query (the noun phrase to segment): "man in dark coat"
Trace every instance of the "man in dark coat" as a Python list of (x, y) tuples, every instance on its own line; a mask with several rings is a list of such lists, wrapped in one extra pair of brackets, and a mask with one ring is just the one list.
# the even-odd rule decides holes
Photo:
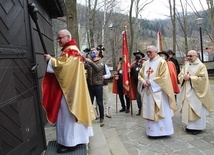
[(172, 50), (168, 50), (167, 53), (169, 56), (169, 60), (172, 61), (175, 65), (177, 73), (177, 76), (180, 72), (180, 67), (178, 62), (177, 59), (174, 58), (175, 54)]
[(136, 93), (136, 97), (138, 108), (139, 109), (137, 114), (135, 115), (140, 116), (141, 114), (141, 110), (142, 106), (141, 97), (137, 90), (138, 80), (138, 74), (142, 66), (142, 65), (145, 61), (145, 59), (142, 59), (145, 57), (144, 52), (143, 54), (140, 50), (136, 50), (138, 51), (132, 54), (135, 56), (135, 60), (131, 65), (131, 75), (133, 79), (134, 85), (136, 88), (135, 87)]

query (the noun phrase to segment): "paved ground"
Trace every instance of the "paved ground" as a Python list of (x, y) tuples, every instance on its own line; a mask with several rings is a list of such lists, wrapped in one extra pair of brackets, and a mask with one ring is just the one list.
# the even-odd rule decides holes
[[(109, 98), (111, 105), (111, 110), (112, 118), (105, 118), (106, 125), (102, 129), (105, 135), (110, 129), (114, 128), (116, 131), (127, 150), (130, 155), (166, 155), (170, 154), (177, 155), (214, 155), (214, 113), (207, 116), (207, 125), (206, 129), (203, 133), (196, 135), (191, 135), (184, 132), (184, 127), (181, 121), (181, 116), (178, 110), (173, 118), (174, 130), (175, 132), (173, 136), (155, 139), (147, 137), (145, 133), (145, 121), (140, 116), (136, 116), (137, 110), (137, 106), (136, 101), (133, 101), (133, 115), (124, 113), (116, 112), (116, 95), (109, 93)], [(47, 140), (55, 140), (55, 135), (54, 131), (50, 130), (47, 134)], [(214, 97), (214, 85), (211, 85), (212, 93)], [(121, 107), (118, 98), (118, 111)], [(98, 123), (97, 121), (93, 121), (93, 123)]]
[[(138, 111), (136, 101), (133, 101), (133, 115), (124, 113), (119, 113), (121, 112), (116, 113), (116, 98), (114, 94), (109, 93), (109, 99), (112, 106), (111, 107), (112, 119), (105, 118), (106, 123), (104, 127), (102, 128), (104, 133), (107, 132), (109, 128), (115, 128), (117, 132), (123, 143), (130, 155), (140, 155), (151, 154), (149, 155), (175, 154), (184, 155), (182, 154), (197, 155), (209, 155), (214, 154), (214, 113), (208, 115), (207, 120), (207, 126), (206, 130), (202, 133), (198, 135), (190, 135), (184, 132), (184, 127), (181, 121), (181, 116), (178, 110), (173, 118), (174, 128), (175, 132), (173, 136), (156, 139), (152, 139), (147, 137), (145, 133), (145, 121), (140, 117), (135, 115)], [(214, 96), (214, 85), (212, 85), (212, 93)], [(118, 103), (118, 110), (121, 108), (120, 103)]]

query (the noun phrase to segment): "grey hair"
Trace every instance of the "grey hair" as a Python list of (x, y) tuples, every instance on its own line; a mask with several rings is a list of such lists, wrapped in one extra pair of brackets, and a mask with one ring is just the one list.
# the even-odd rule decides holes
[(152, 50), (157, 52), (157, 47), (153, 45), (151, 45), (147, 47), (148, 50), (148, 48), (152, 49)]
[(62, 29), (64, 30), (60, 30), (62, 31), (64, 35), (68, 35), (70, 39), (72, 39), (72, 35), (71, 34), (67, 29)]

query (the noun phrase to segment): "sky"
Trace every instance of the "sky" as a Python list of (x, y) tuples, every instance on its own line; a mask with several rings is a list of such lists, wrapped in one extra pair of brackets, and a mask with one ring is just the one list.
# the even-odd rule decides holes
[[(169, 0), (154, 0), (154, 1), (145, 7), (141, 13), (140, 16), (145, 19), (164, 19), (168, 17), (169, 17), (170, 13), (169, 8)], [(192, 12), (192, 3), (190, 2), (193, 2), (196, 9), (199, 11), (203, 10), (203, 8), (204, 7), (206, 10), (207, 8), (206, 0), (186, 0), (181, 0), (185, 3), (182, 4), (186, 4), (186, 1), (187, 1), (187, 10), (188, 12)], [(120, 0), (122, 5), (120, 6), (124, 7), (124, 10), (129, 10), (130, 4), (131, 3), (127, 3), (131, 0)], [(176, 7), (178, 10), (179, 11), (183, 10), (181, 9), (180, 0), (176, 0)], [(140, 2), (144, 2), (147, 0), (140, 0)], [(200, 5), (202, 3), (203, 7)], [(146, 1), (150, 1), (152, 0), (148, 0)]]
[[(169, 11), (169, 7), (168, 1), (170, 0), (154, 0), (153, 2), (146, 6), (140, 14), (139, 18), (148, 19), (148, 20), (157, 19), (164, 19), (168, 17), (169, 17), (170, 12)], [(190, 4), (188, 5), (187, 4), (187, 10), (188, 12), (192, 12), (192, 10), (190, 6), (188, 6), (191, 5), (191, 1), (194, 3), (195, 8), (199, 11), (203, 10), (203, 7), (207, 10), (207, 6), (206, 1), (208, 0), (181, 0), (184, 2), (184, 5), (186, 1)], [(129, 13), (130, 5), (130, 1), (132, 0), (116, 0), (118, 1), (117, 8), (118, 6), (121, 10), (121, 13), (127, 14)], [(176, 8), (180, 11), (181, 11), (180, 2), (180, 0), (176, 0), (177, 2)], [(77, 3), (85, 4), (85, 1), (87, 0), (77, 0)], [(152, 1), (150, 0), (140, 0), (140, 1), (143, 5), (143, 1), (145, 4), (145, 1)], [(200, 1), (202, 1), (201, 2), (203, 6), (204, 7), (201, 6)], [(98, 2), (101, 1), (105, 1), (103, 0), (98, 0)]]

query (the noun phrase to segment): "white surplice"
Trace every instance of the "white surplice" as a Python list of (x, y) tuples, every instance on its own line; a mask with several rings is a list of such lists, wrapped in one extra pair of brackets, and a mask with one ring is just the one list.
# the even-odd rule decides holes
[[(207, 111), (205, 107), (201, 101), (199, 99), (194, 89), (194, 85), (193, 82), (191, 86), (190, 81), (186, 81), (182, 87), (181, 88), (180, 99), (178, 102), (181, 106), (182, 104), (182, 124), (183, 122), (186, 126), (186, 128), (196, 130), (204, 130), (206, 127), (206, 119)], [(188, 71), (191, 75), (191, 76), (195, 76), (196, 72), (199, 70), (200, 66), (197, 62), (200, 62), (198, 61), (197, 60), (195, 65), (194, 63), (190, 65), (189, 64), (188, 62), (185, 66), (185, 69), (182, 69), (182, 73), (183, 72), (183, 70), (186, 75)], [(201, 117), (194, 121), (190, 120), (189, 120), (189, 105), (193, 111)]]
[[(171, 108), (170, 110), (169, 102), (166, 93), (162, 90), (160, 86), (152, 80), (156, 75), (156, 69), (160, 62), (160, 58), (159, 60), (155, 60), (147, 61), (144, 72), (144, 77), (150, 79), (151, 87), (145, 87), (145, 88), (141, 90), (142, 104), (143, 116), (146, 120), (146, 134), (149, 136), (164, 136), (171, 135), (175, 132), (174, 131), (172, 120), (173, 112)], [(157, 121), (153, 121), (155, 116), (156, 115), (158, 115), (164, 118)], [(148, 77), (148, 73), (146, 72), (149, 70), (149, 66), (151, 70), (152, 68), (153, 73)], [(155, 103), (160, 110), (157, 114), (155, 114)]]
[[(162, 91), (161, 90), (162, 96), (162, 103), (161, 103), (163, 107), (164, 113), (164, 118), (158, 121), (154, 121), (146, 120), (146, 134), (149, 136), (163, 136), (172, 135), (174, 132), (173, 123), (172, 121), (171, 110), (169, 106), (168, 100), (166, 94)], [(150, 101), (148, 104), (151, 103)], [(143, 108), (144, 109), (145, 105)]]
[[(60, 106), (57, 118), (56, 125), (56, 138), (58, 143), (65, 146), (71, 146), (69, 147), (75, 146), (78, 144), (85, 144), (89, 143), (89, 137), (93, 136), (93, 130), (91, 126), (86, 126), (82, 124), (76, 122), (76, 119), (73, 114), (69, 111), (68, 106), (65, 99), (64, 95), (62, 95), (61, 103)], [(54, 73), (54, 71), (51, 65), (51, 60), (50, 59), (48, 65), (47, 69), (47, 72), (52, 73)]]

